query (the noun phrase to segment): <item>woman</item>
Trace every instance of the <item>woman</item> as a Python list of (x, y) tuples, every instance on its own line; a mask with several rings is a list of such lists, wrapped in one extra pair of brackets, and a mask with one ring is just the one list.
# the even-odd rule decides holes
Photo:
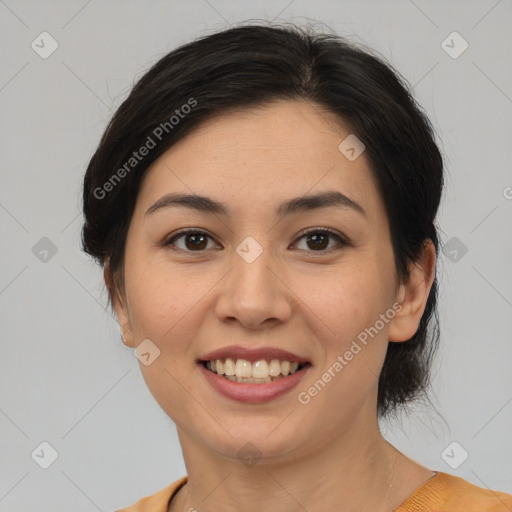
[(460, 478), (422, 466), (393, 447), (381, 435), (378, 420), (425, 393), (438, 338), (436, 307), (438, 234), (434, 223), (443, 187), (443, 162), (430, 124), (395, 71), (372, 52), (333, 35), (316, 34), (306, 28), (251, 25), (234, 28), (199, 39), (164, 56), (140, 79), (109, 125), (89, 165), (84, 182), (83, 248), (103, 266), (110, 303), (119, 321), (124, 343), (136, 351), (145, 381), (158, 403), (176, 424), (188, 476), (122, 510), (129, 511), (339, 511), (511, 511), (512, 495), (480, 488)]

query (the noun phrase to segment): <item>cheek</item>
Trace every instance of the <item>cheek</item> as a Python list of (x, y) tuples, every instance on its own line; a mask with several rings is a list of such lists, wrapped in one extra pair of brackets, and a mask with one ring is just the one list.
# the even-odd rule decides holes
[(197, 313), (198, 301), (204, 293), (200, 294), (201, 286), (186, 282), (183, 276), (178, 279), (161, 268), (157, 269), (154, 265), (143, 268), (137, 275), (126, 276), (127, 284), (132, 288), (128, 292), (130, 299), (130, 316), (137, 344), (148, 338), (157, 348), (157, 357), (148, 365), (140, 362), (139, 367), (145, 382), (154, 398), (174, 421), (176, 412), (186, 410), (186, 404), (189, 396), (183, 387), (189, 388), (189, 376), (195, 369), (195, 358), (192, 353), (194, 346), (191, 340), (198, 336), (198, 330), (202, 323), (194, 320)]
[(136, 330), (142, 335), (151, 338), (161, 339), (166, 330), (170, 329), (190, 307), (189, 303), (193, 300), (193, 286), (187, 286), (181, 272), (176, 272), (168, 262), (162, 261), (152, 261), (153, 257), (142, 250), (138, 253), (132, 253), (131, 259), (127, 259), (125, 279), (130, 308), (130, 316)]
[[(384, 360), (388, 343), (387, 334), (390, 324), (381, 320), (380, 315), (386, 312), (390, 306), (389, 301), (390, 295), (377, 266), (367, 265), (360, 267), (355, 265), (340, 270), (325, 282), (324, 292), (318, 295), (319, 299), (311, 308), (329, 329), (320, 328), (317, 334), (322, 345), (323, 358), (319, 361), (318, 378), (328, 381), (326, 393), (322, 391), (322, 398), (316, 403), (321, 407), (328, 407), (329, 403), (341, 401), (348, 407), (358, 407), (375, 388)], [(343, 412), (331, 410), (334, 417)]]
[[(320, 286), (318, 280), (307, 278), (308, 283), (315, 284), (316, 290), (308, 295), (305, 302), (329, 328), (329, 336), (324, 338), (333, 349), (341, 349), (366, 328), (374, 324), (380, 314), (384, 312), (388, 306), (387, 301), (390, 295), (385, 292), (385, 286), (374, 267), (367, 265), (363, 267), (354, 265), (350, 267), (341, 268), (336, 272), (324, 277)], [(305, 288), (302, 293), (307, 293)]]
[(130, 316), (137, 343), (147, 338), (154, 342), (160, 350), (159, 364), (175, 372), (187, 372), (194, 366), (197, 348), (193, 341), (201, 338), (201, 330), (205, 316), (213, 306), (208, 291), (212, 289), (218, 280), (218, 275), (210, 273), (201, 273), (192, 265), (183, 265), (179, 269), (166, 262), (140, 265), (136, 271), (126, 275), (127, 291), (130, 301)]
[(172, 327), (173, 319), (179, 315), (179, 306), (176, 295), (176, 289), (170, 286), (162, 278), (147, 272), (142, 272), (132, 280), (127, 275), (127, 284), (131, 289), (127, 291), (130, 301), (130, 317), (135, 331), (138, 335), (152, 339), (161, 340), (164, 330)]
[[(338, 427), (356, 416), (369, 399), (376, 399), (377, 393), (378, 379), (385, 357), (388, 343), (387, 338), (388, 323), (381, 325), (380, 314), (385, 312), (389, 306), (383, 285), (379, 288), (377, 277), (369, 272), (360, 276), (355, 273), (353, 277), (340, 279), (335, 285), (332, 280), (328, 289), (320, 304), (321, 308), (312, 307), (325, 324), (329, 325), (329, 331), (322, 329), (322, 334), (317, 332), (322, 349), (323, 356), (318, 365), (314, 376), (307, 385), (302, 387), (301, 404), (308, 403), (305, 410), (321, 414), (326, 423)], [(374, 329), (377, 321), (380, 328)]]

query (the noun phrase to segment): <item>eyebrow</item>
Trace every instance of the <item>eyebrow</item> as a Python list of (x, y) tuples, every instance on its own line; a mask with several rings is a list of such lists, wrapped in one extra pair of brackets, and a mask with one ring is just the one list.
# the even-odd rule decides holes
[[(327, 191), (319, 193), (290, 199), (280, 204), (276, 211), (277, 215), (282, 217), (292, 214), (333, 206), (344, 208), (350, 208), (367, 218), (367, 213), (360, 204), (342, 193), (338, 191)], [(175, 193), (171, 193), (162, 197), (146, 210), (145, 217), (159, 210), (170, 207), (179, 206), (190, 208), (200, 212), (224, 215), (230, 217), (231, 215), (229, 210), (224, 204), (206, 196), (191, 194)]]

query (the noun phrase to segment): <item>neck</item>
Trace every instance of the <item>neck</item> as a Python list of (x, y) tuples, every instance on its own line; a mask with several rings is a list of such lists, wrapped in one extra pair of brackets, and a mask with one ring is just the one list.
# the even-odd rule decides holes
[(327, 440), (313, 439), (307, 448), (297, 447), (294, 452), (278, 458), (268, 458), (264, 456), (252, 466), (243, 465), (240, 460), (219, 455), (190, 437), (182, 429), (178, 430), (188, 475), (188, 483), (172, 501), (172, 511), (195, 510), (206, 512), (222, 510), (227, 512), (243, 510), (249, 512), (264, 510), (270, 507), (283, 512), (334, 510), (345, 512), (365, 509), (380, 512), (389, 512), (400, 504), (403, 497), (403, 489), (398, 489), (395, 485), (398, 473), (403, 473), (405, 457), (393, 447), (382, 437), (376, 417), (373, 422), (366, 417), (360, 417), (345, 432)]

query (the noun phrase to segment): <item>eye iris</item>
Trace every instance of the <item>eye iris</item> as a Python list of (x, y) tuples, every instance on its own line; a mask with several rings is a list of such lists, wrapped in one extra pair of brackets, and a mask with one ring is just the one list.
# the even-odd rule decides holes
[[(327, 243), (326, 243), (328, 239), (328, 235), (327, 234), (319, 233), (315, 233), (317, 234), (309, 235), (307, 239), (308, 243), (312, 240), (314, 240), (314, 243), (313, 248), (320, 249), (324, 249), (329, 244)], [(323, 238), (323, 243), (318, 244), (317, 242), (318, 242), (320, 238)]]
[[(197, 249), (203, 249), (206, 245), (207, 243), (206, 238), (204, 235), (195, 233), (197, 234), (189, 234), (185, 236), (186, 241), (186, 245), (188, 249), (194, 248)], [(190, 247), (188, 243), (191, 239), (196, 241), (193, 241), (191, 246)]]

